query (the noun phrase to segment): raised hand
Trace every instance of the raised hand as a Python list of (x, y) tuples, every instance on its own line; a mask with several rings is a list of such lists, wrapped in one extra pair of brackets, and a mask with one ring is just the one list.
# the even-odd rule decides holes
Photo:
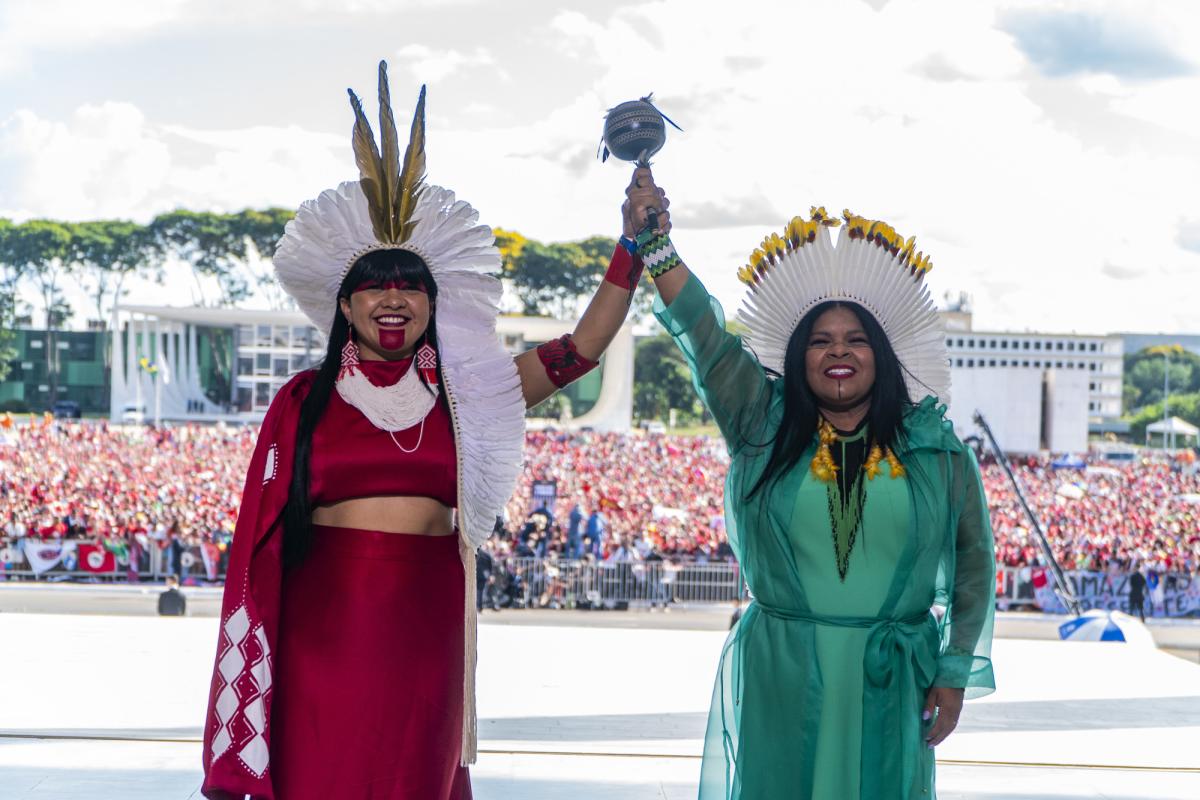
[(669, 234), (671, 227), (669, 208), (670, 202), (664, 191), (655, 184), (651, 170), (647, 166), (634, 169), (630, 184), (626, 190), (626, 200), (622, 207), (623, 223), (623, 235), (632, 239), (645, 228), (649, 212), (652, 208), (657, 213), (657, 227), (654, 234)]

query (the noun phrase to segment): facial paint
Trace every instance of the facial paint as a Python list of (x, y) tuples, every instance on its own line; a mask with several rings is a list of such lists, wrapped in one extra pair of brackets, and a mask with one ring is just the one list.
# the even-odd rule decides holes
[(402, 291), (417, 291), (425, 294), (429, 293), (423, 283), (394, 279), (382, 283), (371, 280), (365, 281), (359, 284), (353, 289), (352, 294), (357, 292), (370, 290), (385, 291), (392, 288)]
[(405, 329), (390, 329), (380, 328), (379, 333), (379, 339), (381, 348), (385, 350), (394, 351), (403, 349), (405, 340)]

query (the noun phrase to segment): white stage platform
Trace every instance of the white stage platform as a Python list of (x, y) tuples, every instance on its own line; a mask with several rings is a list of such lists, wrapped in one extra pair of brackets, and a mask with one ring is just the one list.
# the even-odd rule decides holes
[[(724, 634), (713, 631), (581, 627), (587, 616), (564, 611), (561, 624), (520, 625), (520, 611), (485, 616), (480, 637), (479, 698), (481, 757), (472, 774), (477, 800), (564, 798), (630, 800), (694, 798), (711, 679)], [(200, 728), (216, 636), (216, 620), (0, 613), (0, 800), (68, 800), (116, 797), (176, 800), (199, 798)], [(1114, 644), (997, 640), (994, 656), (1000, 691), (965, 708), (961, 729), (938, 750), (939, 797), (943, 800), (1058, 800), (1068, 798), (1127, 800), (1196, 800), (1200, 789), (1200, 667), (1156, 651)]]

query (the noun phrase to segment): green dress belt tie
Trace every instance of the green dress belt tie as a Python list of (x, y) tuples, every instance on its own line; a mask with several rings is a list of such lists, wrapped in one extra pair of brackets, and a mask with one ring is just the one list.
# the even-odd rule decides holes
[(922, 763), (921, 788), (923, 795), (929, 795), (931, 779), (922, 733), (921, 715), (924, 707), (924, 692), (931, 686), (936, 673), (939, 639), (935, 617), (927, 610), (902, 619), (815, 614), (771, 606), (756, 598), (754, 602), (764, 614), (781, 619), (830, 626), (869, 629), (864, 655), (862, 763), (874, 765), (862, 771), (861, 800), (908, 800), (914, 776), (914, 763)]

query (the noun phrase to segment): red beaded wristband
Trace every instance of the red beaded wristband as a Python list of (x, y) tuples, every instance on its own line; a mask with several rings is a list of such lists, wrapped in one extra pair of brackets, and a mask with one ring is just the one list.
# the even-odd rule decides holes
[(542, 363), (551, 382), (560, 389), (581, 377), (596, 367), (598, 362), (585, 358), (578, 352), (570, 334), (565, 334), (559, 338), (543, 343), (536, 348), (538, 356)]

